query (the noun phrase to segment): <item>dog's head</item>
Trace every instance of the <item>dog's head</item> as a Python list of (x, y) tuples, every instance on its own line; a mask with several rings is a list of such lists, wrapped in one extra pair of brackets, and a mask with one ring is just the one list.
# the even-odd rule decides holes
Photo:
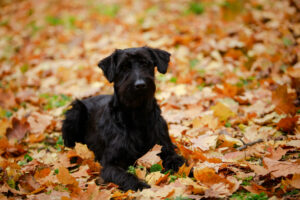
[(170, 58), (170, 54), (164, 50), (149, 48), (151, 47), (141, 47), (139, 48), (130, 48), (121, 50), (117, 49), (114, 53), (100, 61), (98, 65), (103, 71), (105, 76), (109, 82), (114, 82), (115, 92), (119, 99), (121, 103), (129, 107), (137, 107), (143, 105), (148, 99), (153, 98), (155, 90), (154, 75), (154, 67), (156, 67), (160, 73), (166, 73), (168, 66)]

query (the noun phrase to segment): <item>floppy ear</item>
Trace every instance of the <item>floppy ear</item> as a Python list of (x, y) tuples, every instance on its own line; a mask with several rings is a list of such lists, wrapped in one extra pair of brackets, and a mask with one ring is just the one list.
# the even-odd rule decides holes
[(98, 63), (98, 67), (100, 67), (102, 69), (105, 76), (110, 83), (113, 82), (113, 81), (115, 77), (116, 69), (117, 64), (118, 56), (120, 50), (117, 49), (109, 56), (103, 59)]
[(158, 49), (151, 48), (149, 47), (145, 47), (150, 53), (153, 60), (155, 66), (157, 66), (158, 71), (161, 73), (165, 74), (167, 72), (168, 64), (169, 63), (171, 54), (166, 51)]

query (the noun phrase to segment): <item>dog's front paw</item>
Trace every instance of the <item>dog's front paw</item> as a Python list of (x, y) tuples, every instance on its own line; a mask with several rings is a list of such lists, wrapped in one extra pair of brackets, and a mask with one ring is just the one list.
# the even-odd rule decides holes
[(185, 161), (182, 157), (176, 154), (177, 155), (175, 155), (168, 157), (164, 160), (163, 161), (163, 166), (166, 170), (170, 170), (171, 169), (175, 171), (178, 171), (179, 167), (183, 165)]
[(125, 191), (130, 190), (128, 189), (136, 191), (138, 190), (142, 190), (146, 188), (150, 188), (151, 186), (144, 182), (140, 181), (136, 181), (134, 182), (127, 182), (124, 186), (119, 189), (121, 189)]

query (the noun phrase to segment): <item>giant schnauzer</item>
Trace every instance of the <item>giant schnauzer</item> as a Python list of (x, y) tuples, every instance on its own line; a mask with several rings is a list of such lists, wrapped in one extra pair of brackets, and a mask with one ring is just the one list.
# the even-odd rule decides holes
[(130, 48), (121, 50), (117, 49), (114, 53), (100, 61), (98, 65), (103, 71), (105, 76), (109, 82), (114, 82), (114, 95), (101, 95), (81, 100), (75, 100), (72, 104), (72, 108), (66, 112), (66, 118), (63, 123), (62, 130), (64, 142), (65, 146), (72, 147), (78, 142), (85, 143), (95, 154), (95, 158), (102, 164), (101, 177), (107, 182), (112, 182), (118, 184), (122, 190), (126, 190), (131, 189), (136, 190), (151, 187), (133, 175), (127, 172), (128, 166), (134, 164), (136, 160), (147, 152), (156, 144), (162, 145), (162, 151), (159, 155), (163, 161), (163, 167), (167, 170), (171, 169), (176, 170), (184, 163), (183, 158), (175, 153), (174, 148), (169, 136), (167, 124), (161, 115), (161, 111), (154, 96), (156, 89), (154, 79), (154, 68), (156, 67), (160, 73), (166, 73), (171, 54), (163, 50), (146, 47)]

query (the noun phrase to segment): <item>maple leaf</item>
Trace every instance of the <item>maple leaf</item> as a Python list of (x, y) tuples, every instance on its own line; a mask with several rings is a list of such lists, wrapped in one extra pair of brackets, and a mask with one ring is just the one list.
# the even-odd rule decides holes
[(158, 163), (161, 159), (160, 158), (157, 154), (161, 153), (161, 150), (162, 146), (156, 144), (152, 149), (147, 152), (147, 153), (137, 160), (137, 164), (143, 166), (147, 168), (149, 168), (154, 164)]
[(300, 164), (287, 161), (278, 161), (270, 159), (265, 157), (263, 160), (263, 162), (264, 164), (272, 175), (277, 178), (277, 177), (286, 176), (290, 174), (299, 174), (300, 172)]
[(75, 148), (76, 154), (83, 159), (87, 159), (94, 160), (94, 156), (95, 157), (93, 152), (89, 150), (86, 144), (76, 143)]
[(43, 133), (49, 125), (50, 125), (53, 118), (52, 116), (46, 114), (42, 114), (38, 112), (34, 112), (29, 116), (28, 120), (27, 120), (30, 125), (30, 130), (31, 132), (36, 134), (41, 133)]
[(296, 108), (293, 103), (294, 99), (291, 99), (291, 95), (288, 94), (288, 90), (287, 85), (279, 85), (277, 89), (272, 93), (272, 101), (276, 106), (275, 110), (280, 114), (284, 113), (287, 114), (295, 114), (296, 110)]

